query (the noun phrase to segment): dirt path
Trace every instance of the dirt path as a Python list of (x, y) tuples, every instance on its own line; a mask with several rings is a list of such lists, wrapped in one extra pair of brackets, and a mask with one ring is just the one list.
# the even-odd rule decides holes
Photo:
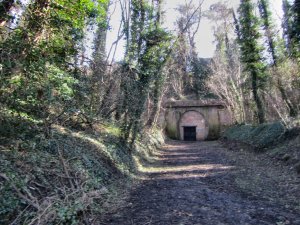
[(111, 214), (104, 224), (125, 225), (144, 225), (148, 224), (173, 225), (201, 224), (205, 225), (238, 224), (244, 225), (249, 224), (257, 225), (266, 224), (278, 225), (291, 224), (300, 224), (300, 179), (297, 175), (292, 173), (285, 167), (272, 163), (264, 156), (235, 149), (229, 150), (223, 147), (220, 143), (216, 142), (188, 143), (171, 141), (154, 156), (155, 162), (141, 169), (146, 178), (136, 189), (132, 191), (123, 208)]

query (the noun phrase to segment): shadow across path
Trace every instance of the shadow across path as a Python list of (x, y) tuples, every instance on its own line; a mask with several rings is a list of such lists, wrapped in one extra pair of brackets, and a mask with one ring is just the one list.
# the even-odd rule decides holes
[(156, 159), (155, 163), (147, 164), (141, 166), (140, 170), (143, 180), (139, 186), (132, 191), (125, 206), (117, 212), (111, 214), (105, 219), (104, 224), (125, 225), (144, 225), (148, 224), (167, 225), (173, 225), (204, 224), (202, 225), (233, 224), (298, 224), (300, 216), (299, 212), (294, 209), (288, 209), (278, 202), (273, 202), (261, 196), (253, 195), (242, 190), (237, 184), (237, 180), (243, 180), (243, 174), (249, 172), (239, 164), (235, 164), (235, 159), (231, 157), (227, 154), (228, 150), (224, 148), (217, 142), (195, 142), (191, 143), (175, 141), (170, 141), (154, 155)]

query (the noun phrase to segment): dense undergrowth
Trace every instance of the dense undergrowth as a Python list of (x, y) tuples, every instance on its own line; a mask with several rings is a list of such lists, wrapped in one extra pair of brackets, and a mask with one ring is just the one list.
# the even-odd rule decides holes
[(30, 122), (15, 124), (11, 121), (1, 126), (0, 157), (0, 224), (95, 224), (99, 217), (110, 207), (108, 199), (118, 198), (118, 193), (131, 186), (137, 173), (134, 157), (147, 157), (152, 150), (164, 141), (159, 132), (147, 132), (142, 140), (138, 140), (135, 145), (130, 147), (125, 143), (120, 141), (120, 131), (118, 127), (110, 124), (94, 124), (92, 129), (74, 130), (61, 126), (53, 126), (50, 137), (46, 138), (44, 134), (37, 129), (37, 123)]
[(263, 124), (255, 126), (253, 125), (240, 125), (232, 127), (225, 131), (223, 135), (223, 139), (228, 143), (233, 143), (237, 145), (242, 145), (247, 148), (256, 150), (258, 152), (263, 152), (271, 157), (281, 161), (288, 165), (291, 169), (295, 169), (300, 174), (300, 130), (299, 126), (294, 126), (291, 128), (289, 128), (280, 122), (274, 122), (276, 123)]
[(253, 125), (240, 125), (232, 127), (225, 131), (223, 137), (230, 140), (239, 141), (243, 143), (248, 144), (259, 149), (264, 148), (274, 143), (283, 136), (286, 130), (285, 126), (280, 122), (275, 122), (277, 123), (263, 124), (257, 126)]

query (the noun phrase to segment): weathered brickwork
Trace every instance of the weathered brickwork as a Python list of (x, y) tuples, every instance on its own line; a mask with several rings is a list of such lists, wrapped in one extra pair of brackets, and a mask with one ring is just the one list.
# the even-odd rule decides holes
[(208, 132), (208, 125), (205, 119), (199, 112), (195, 111), (186, 111), (181, 118), (179, 125), (180, 133), (180, 139), (183, 140), (184, 140), (184, 127), (187, 126), (196, 126), (196, 139), (199, 140), (204, 140), (207, 138)]

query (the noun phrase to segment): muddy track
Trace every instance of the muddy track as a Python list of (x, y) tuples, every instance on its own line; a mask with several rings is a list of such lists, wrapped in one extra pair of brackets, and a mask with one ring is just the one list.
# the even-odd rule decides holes
[(167, 225), (177, 225), (200, 224), (206, 225), (229, 224), (253, 225), (268, 224), (282, 225), (287, 224), (300, 224), (300, 179), (297, 175), (292, 173), (284, 166), (276, 165), (262, 155), (246, 152), (239, 149), (229, 150), (217, 142), (190, 143), (173, 141), (168, 143), (153, 156), (156, 159), (154, 163), (148, 164), (142, 169), (145, 179), (131, 193), (124, 206), (116, 212), (110, 213), (102, 224), (127, 225), (144, 225), (148, 224)]

